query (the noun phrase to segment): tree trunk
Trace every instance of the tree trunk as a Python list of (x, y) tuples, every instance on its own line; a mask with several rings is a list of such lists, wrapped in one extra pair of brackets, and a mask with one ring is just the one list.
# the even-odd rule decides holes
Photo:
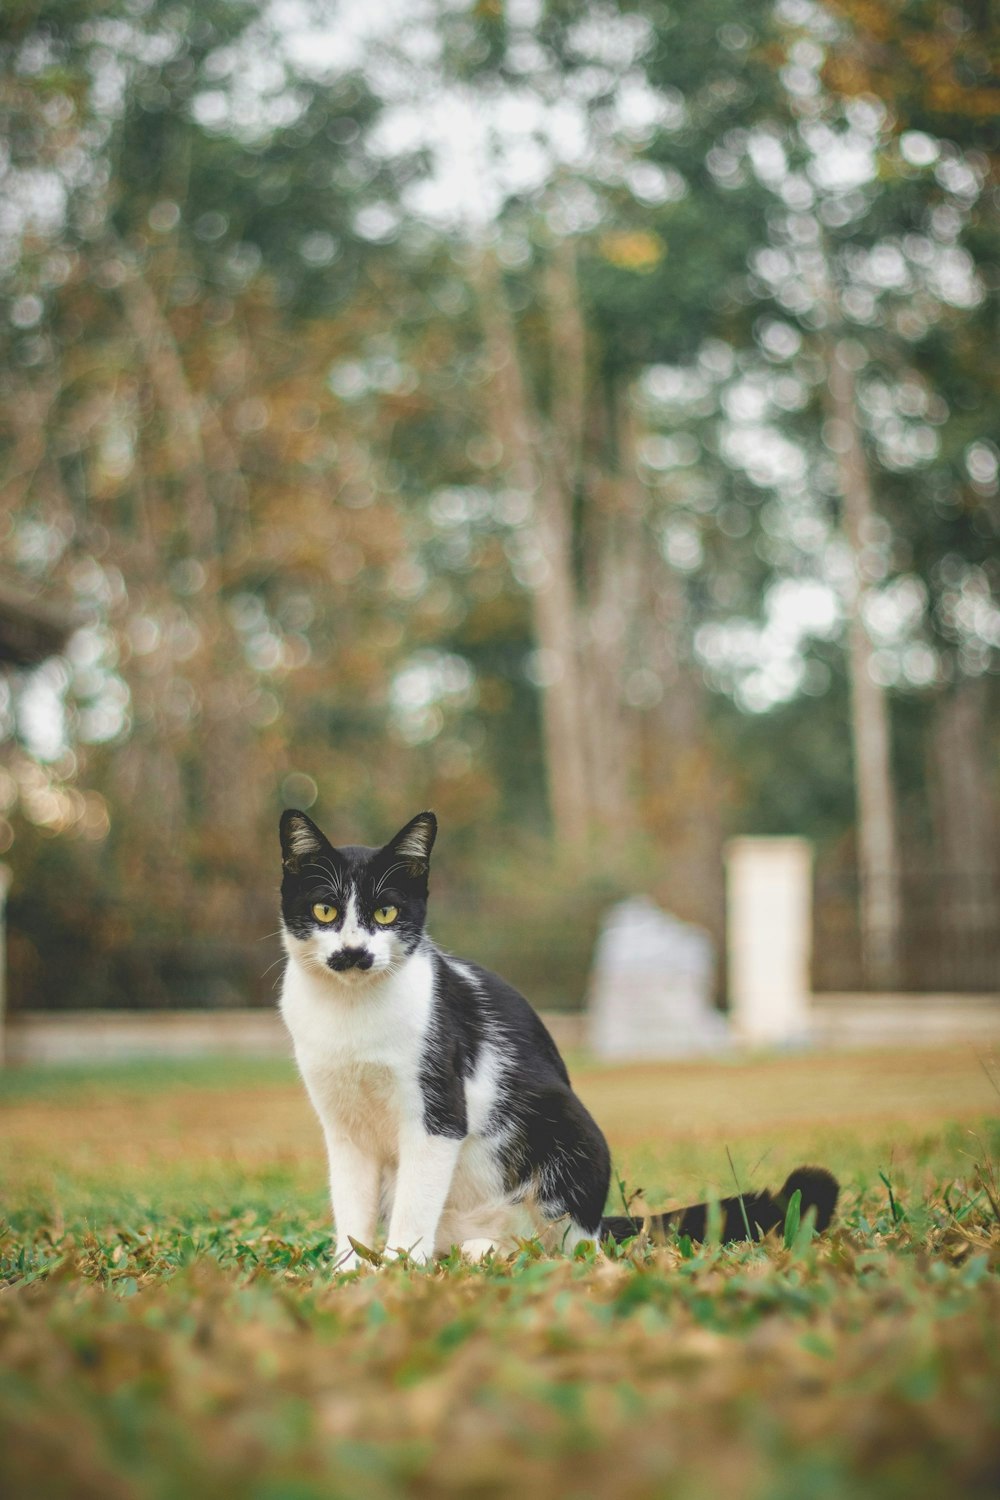
[[(625, 699), (631, 669), (654, 671), (648, 657), (669, 650), (669, 641), (653, 641), (679, 624), (677, 611), (663, 611), (657, 587), (671, 585), (647, 524), (648, 496), (639, 476), (634, 413), (623, 391), (596, 402), (586, 369), (586, 342), (572, 241), (555, 242), (543, 279), (548, 340), (549, 405), (543, 412), (534, 398), (500, 274), (493, 259), (484, 255), (477, 265), (476, 284), (491, 373), (487, 419), (506, 456), (511, 483), (534, 494), (534, 515), (526, 527), (540, 563), (532, 590), (536, 639), (545, 665), (542, 693), (545, 752), (556, 839), (565, 850), (579, 850), (596, 834), (607, 852), (620, 848), (638, 828), (641, 713)], [(682, 779), (706, 759), (697, 735), (678, 731), (660, 744), (670, 769), (658, 768), (661, 782), (672, 778), (683, 760)], [(707, 788), (700, 779), (698, 808), (688, 823), (704, 829)], [(710, 841), (718, 875), (703, 884), (721, 891), (719, 839)], [(712, 900), (707, 893), (700, 907), (709, 926), (719, 930)]]
[(869, 470), (859, 428), (853, 370), (841, 342), (829, 350), (827, 396), (830, 419), (835, 423), (835, 446), (843, 503), (843, 528), (854, 562), (854, 583), (849, 601), (848, 642), (852, 729), (855, 775), (863, 962), (867, 983), (875, 989), (891, 989), (899, 983), (901, 910), (900, 869), (894, 784), (892, 775), (889, 706), (884, 688), (876, 680), (872, 670), (873, 647), (863, 615), (867, 590), (863, 568), (863, 549), (871, 543), (875, 514)]
[(209, 580), (186, 609), (202, 634), (202, 650), (208, 669), (209, 695), (202, 694), (200, 727), (201, 731), (202, 804), (191, 813), (205, 828), (209, 845), (219, 862), (234, 864), (247, 853), (241, 846), (251, 826), (244, 803), (250, 732), (240, 706), (243, 671), (239, 647), (233, 640), (218, 589), (226, 547), (225, 529), (220, 523), (219, 478), (227, 505), (239, 499), (245, 488), (238, 457), (214, 413), (189, 380), (182, 353), (152, 286), (133, 259), (120, 291), (127, 324), (138, 347), (161, 411), (167, 422), (185, 497), (185, 540), (192, 556), (206, 568)]
[(993, 882), (998, 870), (998, 814), (994, 767), (990, 765), (986, 747), (992, 746), (987, 719), (988, 685), (983, 678), (961, 678), (952, 689), (938, 697), (932, 733), (930, 775), (935, 843), (938, 865), (947, 875)]
[(162, 412), (169, 423), (171, 446), (175, 460), (175, 470), (181, 478), (185, 500), (187, 539), (192, 555), (210, 564), (215, 552), (217, 539), (215, 511), (206, 481), (208, 468), (198, 403), (188, 381), (181, 355), (168, 322), (160, 308), (154, 292), (133, 260), (126, 256), (130, 270), (121, 285), (121, 297), (127, 321), (149, 375)]
[(1000, 862), (997, 838), (1000, 831), (996, 785), (996, 752), (988, 721), (989, 687), (986, 678), (962, 678), (936, 700), (930, 743), (928, 774), (938, 872), (932, 890), (933, 910), (938, 923), (937, 942), (959, 964), (957, 980), (963, 988), (990, 988), (995, 982), (996, 931), (1000, 904)]
[[(679, 644), (686, 639), (684, 585), (656, 546), (650, 544), (644, 551), (638, 621), (640, 663), (651, 675), (649, 682), (651, 701), (658, 686), (659, 697), (637, 713), (641, 752), (644, 822), (668, 853), (656, 893), (665, 906), (683, 920), (696, 923), (710, 932), (720, 953), (724, 946), (723, 812), (728, 789), (711, 749), (705, 713), (706, 688), (698, 671)], [(725, 992), (720, 973), (719, 994)]]
[(595, 560), (591, 589), (586, 608), (582, 610), (581, 648), (584, 658), (586, 756), (593, 820), (611, 846), (620, 846), (635, 829), (635, 814), (633, 792), (635, 765), (632, 726), (622, 692), (634, 646), (634, 623), (638, 602), (638, 568), (642, 536), (642, 517), (633, 511), (627, 482), (617, 477), (607, 478), (596, 495), (590, 497)]
[(492, 255), (485, 251), (476, 262), (476, 290), (492, 373), (486, 419), (503, 449), (510, 482), (533, 497), (532, 519), (525, 526), (538, 554), (531, 589), (536, 641), (543, 667), (540, 682), (546, 769), (556, 844), (569, 852), (585, 846), (592, 822), (585, 751), (585, 712), (579, 652), (580, 635), (573, 553), (572, 503), (555, 447), (534, 411), (502, 279)]

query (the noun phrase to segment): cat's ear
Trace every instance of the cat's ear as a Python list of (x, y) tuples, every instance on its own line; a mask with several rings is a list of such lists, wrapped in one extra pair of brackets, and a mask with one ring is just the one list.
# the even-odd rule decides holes
[(407, 862), (409, 874), (414, 878), (426, 875), (429, 868), (430, 854), (437, 834), (437, 821), (433, 812), (425, 811), (415, 816), (386, 846), (386, 851)]
[(321, 854), (330, 852), (332, 846), (316, 825), (302, 812), (296, 809), (286, 809), (281, 816), (280, 833), (283, 868), (291, 874), (299, 874), (303, 864)]

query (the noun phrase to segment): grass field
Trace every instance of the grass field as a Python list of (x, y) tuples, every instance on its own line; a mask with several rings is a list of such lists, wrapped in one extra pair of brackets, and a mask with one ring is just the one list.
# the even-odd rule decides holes
[(153, 1064), (85, 1072), (27, 1070), (0, 1077), (0, 1491), (7, 1500), (89, 1496), (96, 1500), (390, 1500), (396, 1496), (599, 1497), (603, 1500), (875, 1500), (994, 1496), (1000, 1487), (1000, 1231), (995, 1171), (1000, 1154), (1000, 1060), (965, 1048), (935, 1053), (783, 1058), (751, 1062), (573, 1069), (578, 1088), (608, 1134), (628, 1193), (641, 1186), (648, 1206), (667, 1206), (736, 1189), (777, 1185), (802, 1160), (828, 1164), (844, 1183), (837, 1229), (815, 1241), (806, 1227), (762, 1246), (634, 1245), (618, 1258), (543, 1259), (530, 1244), (509, 1261), (331, 1274), (321, 1143), (301, 1090), (286, 1063)]

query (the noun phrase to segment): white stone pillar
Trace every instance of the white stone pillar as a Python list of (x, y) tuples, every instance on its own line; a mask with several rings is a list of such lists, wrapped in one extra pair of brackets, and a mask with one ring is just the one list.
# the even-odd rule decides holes
[(784, 1045), (804, 1041), (809, 1034), (812, 919), (812, 847), (808, 841), (794, 836), (731, 839), (726, 848), (727, 892), (727, 961), (731, 1021), (739, 1038), (749, 1045)]
[(6, 901), (11, 879), (11, 870), (6, 864), (0, 863), (0, 1067), (4, 1064), (6, 1056), (6, 1033), (5, 1029), (6, 1017), (7, 971), (6, 960)]

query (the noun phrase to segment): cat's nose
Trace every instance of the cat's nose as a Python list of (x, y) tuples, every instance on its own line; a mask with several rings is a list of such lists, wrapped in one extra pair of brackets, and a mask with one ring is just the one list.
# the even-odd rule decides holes
[(345, 947), (330, 956), (327, 961), (329, 967), (334, 970), (340, 972), (355, 968), (366, 970), (371, 968), (373, 961), (373, 954), (365, 948)]

